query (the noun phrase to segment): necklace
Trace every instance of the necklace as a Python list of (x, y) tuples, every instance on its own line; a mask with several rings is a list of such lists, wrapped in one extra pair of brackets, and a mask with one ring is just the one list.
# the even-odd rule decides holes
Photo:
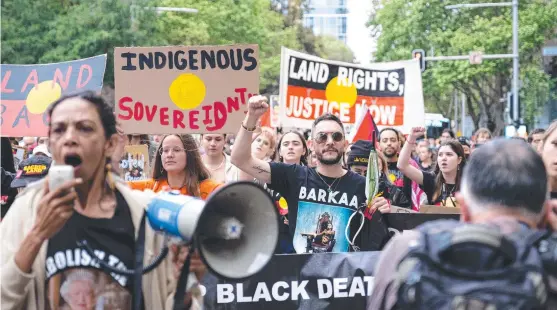
[(213, 168), (208, 165), (206, 165), (210, 171), (215, 171), (220, 169), (224, 165), (226, 158), (225, 156), (222, 161), (217, 168)]
[[(336, 182), (341, 180), (344, 175), (340, 177), (334, 179), (332, 183), (330, 184), (329, 184), (321, 177), (320, 173), (315, 170), (320, 179), (326, 184), (328, 188), (328, 192), (330, 193), (331, 192), (335, 189), (336, 189), (336, 185), (334, 189), (332, 189), (332, 187), (335, 183)], [(338, 187), (338, 184), (341, 182), (338, 182), (337, 185)]]

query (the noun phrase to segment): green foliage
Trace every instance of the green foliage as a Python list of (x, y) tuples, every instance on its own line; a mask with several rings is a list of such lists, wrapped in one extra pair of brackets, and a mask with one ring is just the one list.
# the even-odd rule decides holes
[(161, 6), (174, 7), (186, 7), (198, 9), (198, 14), (166, 13), (159, 19), (162, 29), (168, 30), (163, 33), (163, 38), (171, 45), (217, 45), (247, 43), (259, 45), (260, 73), (261, 78), (260, 88), (263, 93), (273, 92), (278, 88), (280, 65), (280, 56), (281, 46), (297, 49), (301, 47), (297, 39), (295, 27), (285, 27), (283, 15), (271, 9), (269, 0), (245, 0), (241, 1), (229, 0), (165, 0), (161, 2)]
[[(183, 45), (218, 45), (247, 43), (260, 45), (260, 91), (267, 94), (278, 92), (280, 69), (280, 55), (282, 46), (330, 59), (352, 61), (354, 55), (343, 43), (333, 38), (316, 36), (308, 29), (303, 27), (301, 21), (306, 0), (291, 0), (296, 5), (290, 6), (286, 15), (273, 9), (269, 0), (63, 0), (8, 0), (2, 2), (2, 63), (30, 64), (66, 61), (107, 53), (108, 57), (105, 79), (105, 85), (114, 85), (113, 54), (114, 47), (128, 46)], [(198, 14), (179, 12), (155, 12), (152, 8), (157, 6), (187, 8), (198, 9)]]
[[(423, 48), (430, 55), (432, 49), (436, 55), (467, 55), (472, 51), (481, 51), (485, 54), (510, 54), (512, 50), (512, 21), (511, 8), (482, 8), (450, 10), (445, 9), (445, 5), (463, 3), (459, 0), (441, 1), (415, 0), (382, 0), (376, 4), (383, 5), (370, 20), (370, 25), (376, 27), (381, 32), (378, 42), (377, 60), (382, 61), (408, 59), (412, 49)], [(468, 105), (469, 111), (477, 126), (487, 126), (496, 132), (500, 132), (504, 125), (503, 113), (505, 104), (499, 101), (511, 89), (512, 73), (512, 60), (508, 59), (486, 60), (480, 65), (472, 65), (467, 61), (448, 61), (428, 62), (428, 69), (423, 73), (424, 95), (428, 106), (447, 114), (453, 89), (465, 92), (470, 100)], [(547, 74), (542, 71), (540, 52), (543, 43), (554, 36), (557, 28), (557, 2), (549, 0), (520, 1), (519, 12), (519, 24), (520, 78), (523, 82), (522, 101), (526, 103), (526, 119), (531, 120), (548, 98), (551, 82)], [(467, 3), (485, 2), (471, 0)]]
[(352, 51), (347, 47), (345, 43), (331, 36), (320, 36), (317, 40), (317, 46), (318, 50), (316, 52), (317, 55), (325, 59), (340, 61), (349, 62), (354, 62), (354, 55)]
[[(159, 43), (157, 32), (156, 16), (155, 12), (143, 11), (136, 15), (133, 29), (131, 21), (131, 5), (120, 0), (74, 1), (28, 0), (10, 0), (2, 2), (2, 62), (22, 64), (46, 63), (73, 60), (108, 53), (108, 58), (105, 76), (105, 83), (113, 85), (113, 47), (137, 45), (151, 45)], [(135, 4), (140, 7), (152, 5), (152, 1), (135, 0)]]

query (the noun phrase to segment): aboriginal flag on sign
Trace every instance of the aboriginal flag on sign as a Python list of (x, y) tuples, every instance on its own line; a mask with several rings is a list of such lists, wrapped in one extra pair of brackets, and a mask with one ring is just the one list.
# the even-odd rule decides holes
[(2, 77), (1, 88), (1, 136), (15, 137), (28, 136), (47, 136), (48, 121), (46, 112), (51, 103), (57, 100), (61, 96), (87, 90), (91, 90), (100, 92), (102, 88), (106, 62), (106, 55), (100, 55), (95, 57), (59, 63), (26, 65), (1, 64), (0, 68)]
[(404, 62), (375, 64), (364, 66), (355, 64), (332, 61), (305, 54), (283, 49), (281, 64), (280, 101), (281, 107), (280, 122), (285, 127), (293, 127), (310, 128), (314, 119), (325, 113), (336, 114), (345, 125), (353, 125), (364, 107), (368, 108), (377, 125), (398, 128), (421, 124), (424, 122), (423, 98), (421, 84), (421, 77), (418, 64), (414, 60)]

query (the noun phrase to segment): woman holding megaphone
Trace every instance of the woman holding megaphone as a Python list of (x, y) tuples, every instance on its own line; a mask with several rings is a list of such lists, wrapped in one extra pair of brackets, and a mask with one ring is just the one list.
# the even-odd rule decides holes
[[(134, 270), (137, 255), (143, 255), (145, 261), (151, 261), (163, 246), (164, 236), (154, 233), (149, 225), (141, 224), (148, 201), (143, 193), (131, 190), (126, 183), (111, 172), (111, 158), (119, 140), (113, 109), (99, 96), (91, 92), (85, 92), (74, 95), (62, 97), (52, 104), (48, 112), (50, 123), (48, 130), (50, 148), (54, 162), (46, 179), (29, 185), (15, 200), (12, 208), (0, 225), (2, 236), (0, 256), (2, 266), (1, 285), (2, 308), (35, 310), (69, 308), (103, 309), (107, 304), (122, 309), (172, 309), (176, 278), (172, 271), (172, 255), (163, 260), (159, 266), (142, 277), (106, 272), (99, 261), (119, 269)], [(192, 308), (201, 308), (202, 298), (196, 295), (188, 300)], [(144, 251), (136, 251), (136, 236), (144, 234)], [(85, 241), (96, 257), (78, 244)], [(53, 173), (70, 170), (70, 174), (57, 174)]]

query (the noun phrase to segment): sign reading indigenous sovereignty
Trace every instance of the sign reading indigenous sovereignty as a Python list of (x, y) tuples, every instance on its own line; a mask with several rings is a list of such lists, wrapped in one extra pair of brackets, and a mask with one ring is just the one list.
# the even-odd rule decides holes
[(383, 63), (377, 63), (364, 66), (355, 64), (328, 60), (283, 48), (281, 58), (280, 107), (280, 122), (283, 127), (297, 127), (310, 128), (314, 119), (325, 113), (332, 113), (338, 116), (345, 125), (355, 124), (357, 112), (366, 104), (377, 125), (397, 128), (405, 132), (409, 132), (410, 128), (416, 126), (424, 126), (424, 104), (420, 69), (417, 60)]
[(228, 46), (204, 46), (188, 47), (184, 46), (162, 47), (124, 47), (115, 49), (116, 113), (124, 131), (129, 134), (212, 133), (232, 133), (236, 132), (247, 110), (247, 100), (259, 91), (259, 65), (257, 45), (232, 45)]
[(106, 54), (89, 58), (59, 63), (23, 65), (5, 64), (0, 65), (1, 77), (1, 135), (10, 137), (33, 136), (47, 136), (48, 116), (46, 112), (50, 104), (64, 95), (86, 90), (101, 92), (106, 64)]

